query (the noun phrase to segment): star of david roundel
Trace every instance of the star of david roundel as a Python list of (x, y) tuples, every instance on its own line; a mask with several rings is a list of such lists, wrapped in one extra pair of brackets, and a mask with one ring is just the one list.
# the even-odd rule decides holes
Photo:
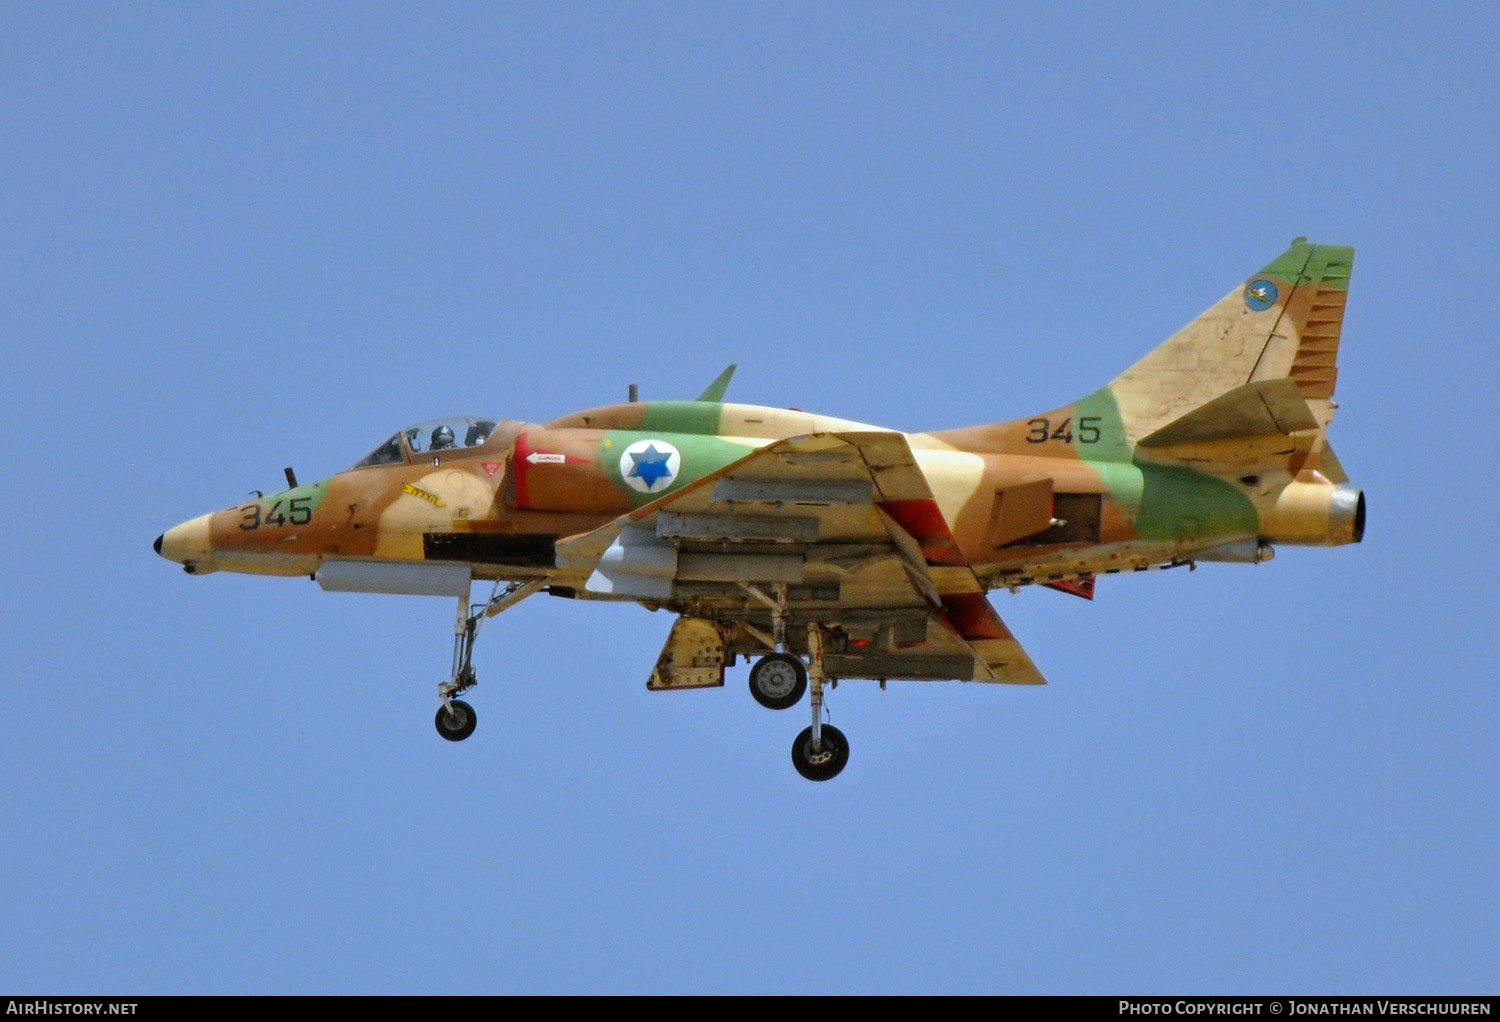
[(622, 453), (620, 461), (621, 475), (626, 485), (635, 490), (648, 493), (660, 493), (668, 489), (678, 476), (681, 466), (680, 452), (672, 445), (660, 440), (647, 439), (630, 444)]

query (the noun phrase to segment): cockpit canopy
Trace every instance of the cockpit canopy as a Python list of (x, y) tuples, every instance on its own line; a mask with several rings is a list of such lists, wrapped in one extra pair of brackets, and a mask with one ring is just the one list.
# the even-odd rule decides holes
[(364, 467), (405, 463), (414, 455), (439, 454), (444, 451), (459, 451), (480, 446), (488, 440), (499, 424), (495, 419), (470, 417), (451, 417), (422, 423), (397, 432), (353, 467)]

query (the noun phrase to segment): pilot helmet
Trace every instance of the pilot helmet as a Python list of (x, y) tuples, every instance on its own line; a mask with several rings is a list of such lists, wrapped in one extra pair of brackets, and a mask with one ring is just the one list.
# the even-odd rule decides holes
[(440, 425), (432, 431), (430, 449), (435, 450), (447, 449), (455, 446), (455, 436), (453, 431), (448, 425)]

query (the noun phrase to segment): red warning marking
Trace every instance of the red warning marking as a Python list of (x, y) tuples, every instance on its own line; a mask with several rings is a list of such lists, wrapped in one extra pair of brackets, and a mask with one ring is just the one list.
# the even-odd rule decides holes
[(928, 499), (882, 500), (878, 505), (898, 524), (916, 539), (927, 562), (936, 565), (960, 565), (965, 563), (947, 523), (935, 501)]
[(497, 471), (503, 467), (503, 462), (485, 462), (481, 464), (488, 476), (493, 477)]
[(1091, 574), (1077, 578), (1053, 581), (1044, 583), (1047, 587), (1087, 599), (1092, 600), (1094, 596), (1095, 586), (1095, 576)]
[(942, 599), (942, 613), (959, 635), (966, 639), (1009, 639), (1013, 638), (988, 600), (982, 593), (945, 594)]

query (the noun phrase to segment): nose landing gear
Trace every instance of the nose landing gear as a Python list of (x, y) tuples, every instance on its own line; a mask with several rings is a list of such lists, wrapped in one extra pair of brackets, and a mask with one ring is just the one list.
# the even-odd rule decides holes
[(544, 581), (512, 582), (502, 592), (498, 580), (485, 603), (470, 606), (466, 595), (459, 598), (455, 631), (453, 661), (450, 679), (437, 687), (441, 703), (435, 717), (435, 726), (440, 736), (449, 741), (456, 742), (466, 739), (474, 732), (477, 722), (475, 712), (469, 704), (453, 697), (478, 684), (471, 661), (474, 645), (480, 628), (484, 622), (542, 588)]
[(447, 740), (455, 742), (464, 740), (472, 734), (477, 724), (476, 716), (471, 706), (462, 700), (451, 699), (438, 708), (435, 718), (435, 726), (440, 736)]

